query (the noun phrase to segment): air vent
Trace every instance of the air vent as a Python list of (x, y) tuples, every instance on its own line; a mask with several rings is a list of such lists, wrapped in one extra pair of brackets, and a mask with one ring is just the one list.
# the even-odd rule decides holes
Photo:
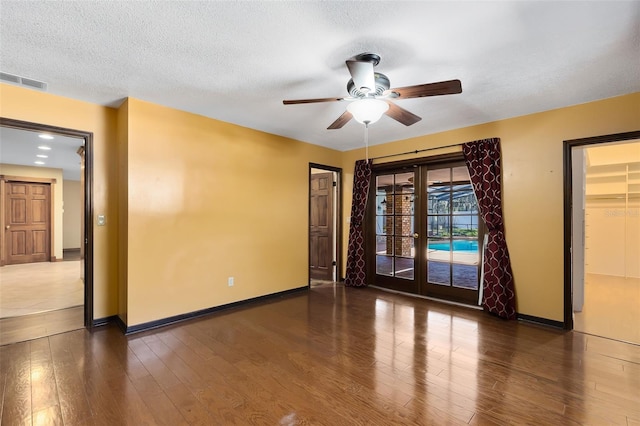
[(20, 84), (20, 77), (13, 75), (5, 73), (1, 73), (0, 71), (0, 80), (2, 80), (14, 83)]
[(19, 76), (6, 73), (0, 72), (0, 80), (40, 90), (46, 91), (47, 87), (47, 83)]

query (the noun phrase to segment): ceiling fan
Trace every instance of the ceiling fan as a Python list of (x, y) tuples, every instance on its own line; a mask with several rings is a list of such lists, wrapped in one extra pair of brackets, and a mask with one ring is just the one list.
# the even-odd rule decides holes
[(421, 120), (420, 117), (396, 105), (392, 100), (444, 95), (462, 93), (461, 80), (452, 80), (390, 89), (390, 81), (387, 76), (381, 73), (374, 72), (374, 67), (380, 63), (380, 56), (373, 53), (362, 53), (345, 61), (352, 78), (347, 82), (347, 90), (350, 96), (339, 98), (324, 98), (293, 100), (283, 100), (284, 105), (340, 101), (350, 102), (346, 111), (327, 128), (330, 129), (340, 129), (353, 118), (367, 126), (376, 121), (384, 114), (407, 126), (411, 125)]

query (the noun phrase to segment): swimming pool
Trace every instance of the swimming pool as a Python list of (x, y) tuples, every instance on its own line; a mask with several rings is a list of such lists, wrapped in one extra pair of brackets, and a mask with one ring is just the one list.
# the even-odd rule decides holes
[[(460, 240), (453, 240), (453, 251), (458, 252), (478, 252), (478, 241)], [(448, 242), (435, 242), (427, 244), (430, 250), (437, 250), (448, 251), (450, 250), (450, 246)]]

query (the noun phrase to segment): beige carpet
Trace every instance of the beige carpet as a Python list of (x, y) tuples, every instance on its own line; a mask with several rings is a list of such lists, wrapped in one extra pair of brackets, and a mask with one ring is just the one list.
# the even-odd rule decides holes
[(20, 265), (8, 265), (0, 268), (0, 318), (12, 317), (44, 312), (82, 305), (84, 297), (84, 287), (81, 278), (81, 268), (80, 261), (67, 261), (63, 262), (44, 262)]

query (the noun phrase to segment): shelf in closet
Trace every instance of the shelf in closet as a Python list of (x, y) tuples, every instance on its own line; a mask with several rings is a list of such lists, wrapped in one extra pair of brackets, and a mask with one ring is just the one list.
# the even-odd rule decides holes
[(589, 201), (604, 201), (604, 200), (625, 202), (626, 198), (626, 193), (603, 193), (601, 194), (586, 194), (586, 200)]
[(585, 175), (587, 186), (586, 200), (607, 200), (612, 201), (637, 200), (640, 196), (640, 162), (633, 162), (629, 163), (613, 164), (591, 166), (587, 167)]

